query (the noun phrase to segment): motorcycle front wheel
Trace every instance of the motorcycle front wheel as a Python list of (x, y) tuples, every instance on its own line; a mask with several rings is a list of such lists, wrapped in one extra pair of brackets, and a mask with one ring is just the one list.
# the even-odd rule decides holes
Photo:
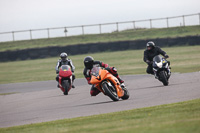
[(69, 84), (68, 80), (63, 80), (63, 81), (62, 85), (64, 89), (64, 93), (62, 94), (67, 95), (68, 95), (68, 92), (70, 84)]
[(112, 87), (108, 85), (108, 83), (107, 82), (103, 82), (102, 84), (103, 90), (104, 90), (106, 95), (110, 97), (113, 101), (118, 101), (119, 99), (118, 94), (117, 96), (117, 92), (115, 88), (115, 87), (112, 86)]
[(161, 71), (159, 74), (161, 82), (162, 82), (164, 86), (168, 86), (169, 82), (168, 83), (168, 79), (165, 71)]

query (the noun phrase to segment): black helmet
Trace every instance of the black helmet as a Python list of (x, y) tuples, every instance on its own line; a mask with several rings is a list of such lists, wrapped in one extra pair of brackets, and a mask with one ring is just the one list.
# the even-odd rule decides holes
[(87, 56), (86, 58), (85, 56), (84, 63), (85, 67), (88, 69), (92, 69), (94, 61), (93, 57), (89, 56)]
[(67, 53), (63, 52), (60, 54), (60, 56), (62, 60), (62, 61), (66, 61), (67, 59), (67, 55), (68, 57)]
[(148, 50), (152, 50), (155, 46), (155, 43), (153, 41), (149, 41), (146, 45), (146, 49)]

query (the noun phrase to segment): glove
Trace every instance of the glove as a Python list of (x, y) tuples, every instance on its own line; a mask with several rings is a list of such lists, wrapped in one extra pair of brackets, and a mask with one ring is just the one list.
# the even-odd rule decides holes
[(56, 70), (56, 74), (60, 73), (58, 72), (60, 71)]
[(147, 60), (146, 60), (146, 62), (149, 66), (150, 65), (154, 62)]
[(166, 53), (164, 56), (165, 58), (169, 58), (169, 57)]
[(110, 71), (110, 67), (106, 67), (105, 70)]

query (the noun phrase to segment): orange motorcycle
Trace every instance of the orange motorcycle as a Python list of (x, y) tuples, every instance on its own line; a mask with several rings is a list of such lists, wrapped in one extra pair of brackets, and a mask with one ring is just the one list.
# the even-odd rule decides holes
[(125, 86), (121, 86), (120, 83), (117, 78), (110, 73), (106, 70), (101, 68), (100, 66), (94, 65), (91, 71), (91, 79), (90, 83), (92, 84), (105, 95), (106, 95), (112, 99), (114, 101), (118, 101), (121, 97), (121, 99), (125, 100), (129, 98), (129, 93)]

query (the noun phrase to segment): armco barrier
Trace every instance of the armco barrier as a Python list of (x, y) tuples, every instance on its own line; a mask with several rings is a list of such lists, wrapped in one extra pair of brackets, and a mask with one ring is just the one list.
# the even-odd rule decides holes
[[(200, 13), (195, 13), (197, 14), (192, 14), (177, 16), (168, 17), (164, 18), (158, 18), (142, 20), (125, 21), (121, 22), (105, 23), (100, 24), (84, 25), (75, 26), (59, 27), (50, 28), (36, 29), (31, 29), (18, 31), (4, 32), (0, 32), (0, 40), (1, 42), (6, 41), (28, 40), (39, 39), (44, 38), (44, 36), (42, 37), (36, 38), (35, 39), (34, 34), (42, 33), (44, 35), (46, 32), (46, 36), (45, 38), (59, 37), (64, 37), (78, 35), (94, 34), (111, 33), (114, 31), (118, 32), (119, 31), (127, 30), (127, 27), (132, 28), (129, 26), (133, 25), (132, 29), (149, 28), (167, 28), (172, 27), (183, 26), (200, 25)], [(91, 30), (85, 30), (88, 28), (92, 28), (93, 33), (91, 32), (87, 32)], [(6, 35), (9, 38), (5, 38)], [(161, 23), (162, 27), (159, 26)], [(75, 30), (78, 32), (73, 32)], [(3, 35), (2, 39), (1, 35)], [(115, 27), (115, 29), (112, 28)]]
[(35, 59), (51, 57), (60, 56), (58, 55), (62, 52), (66, 52), (70, 55), (84, 54), (89, 53), (93, 53), (107, 51), (118, 51), (134, 49), (144, 49), (148, 41), (154, 41), (157, 46), (164, 47), (178, 46), (187, 45), (200, 45), (200, 36), (198, 35), (196, 36), (191, 36), (172, 38), (166, 38), (148, 39), (144, 40), (126, 41), (111, 42), (101, 43), (80, 44), (76, 45), (72, 45), (60, 47), (57, 46), (53, 47), (36, 48), (21, 50), (0, 52), (0, 62), (12, 61), (21, 60)]

